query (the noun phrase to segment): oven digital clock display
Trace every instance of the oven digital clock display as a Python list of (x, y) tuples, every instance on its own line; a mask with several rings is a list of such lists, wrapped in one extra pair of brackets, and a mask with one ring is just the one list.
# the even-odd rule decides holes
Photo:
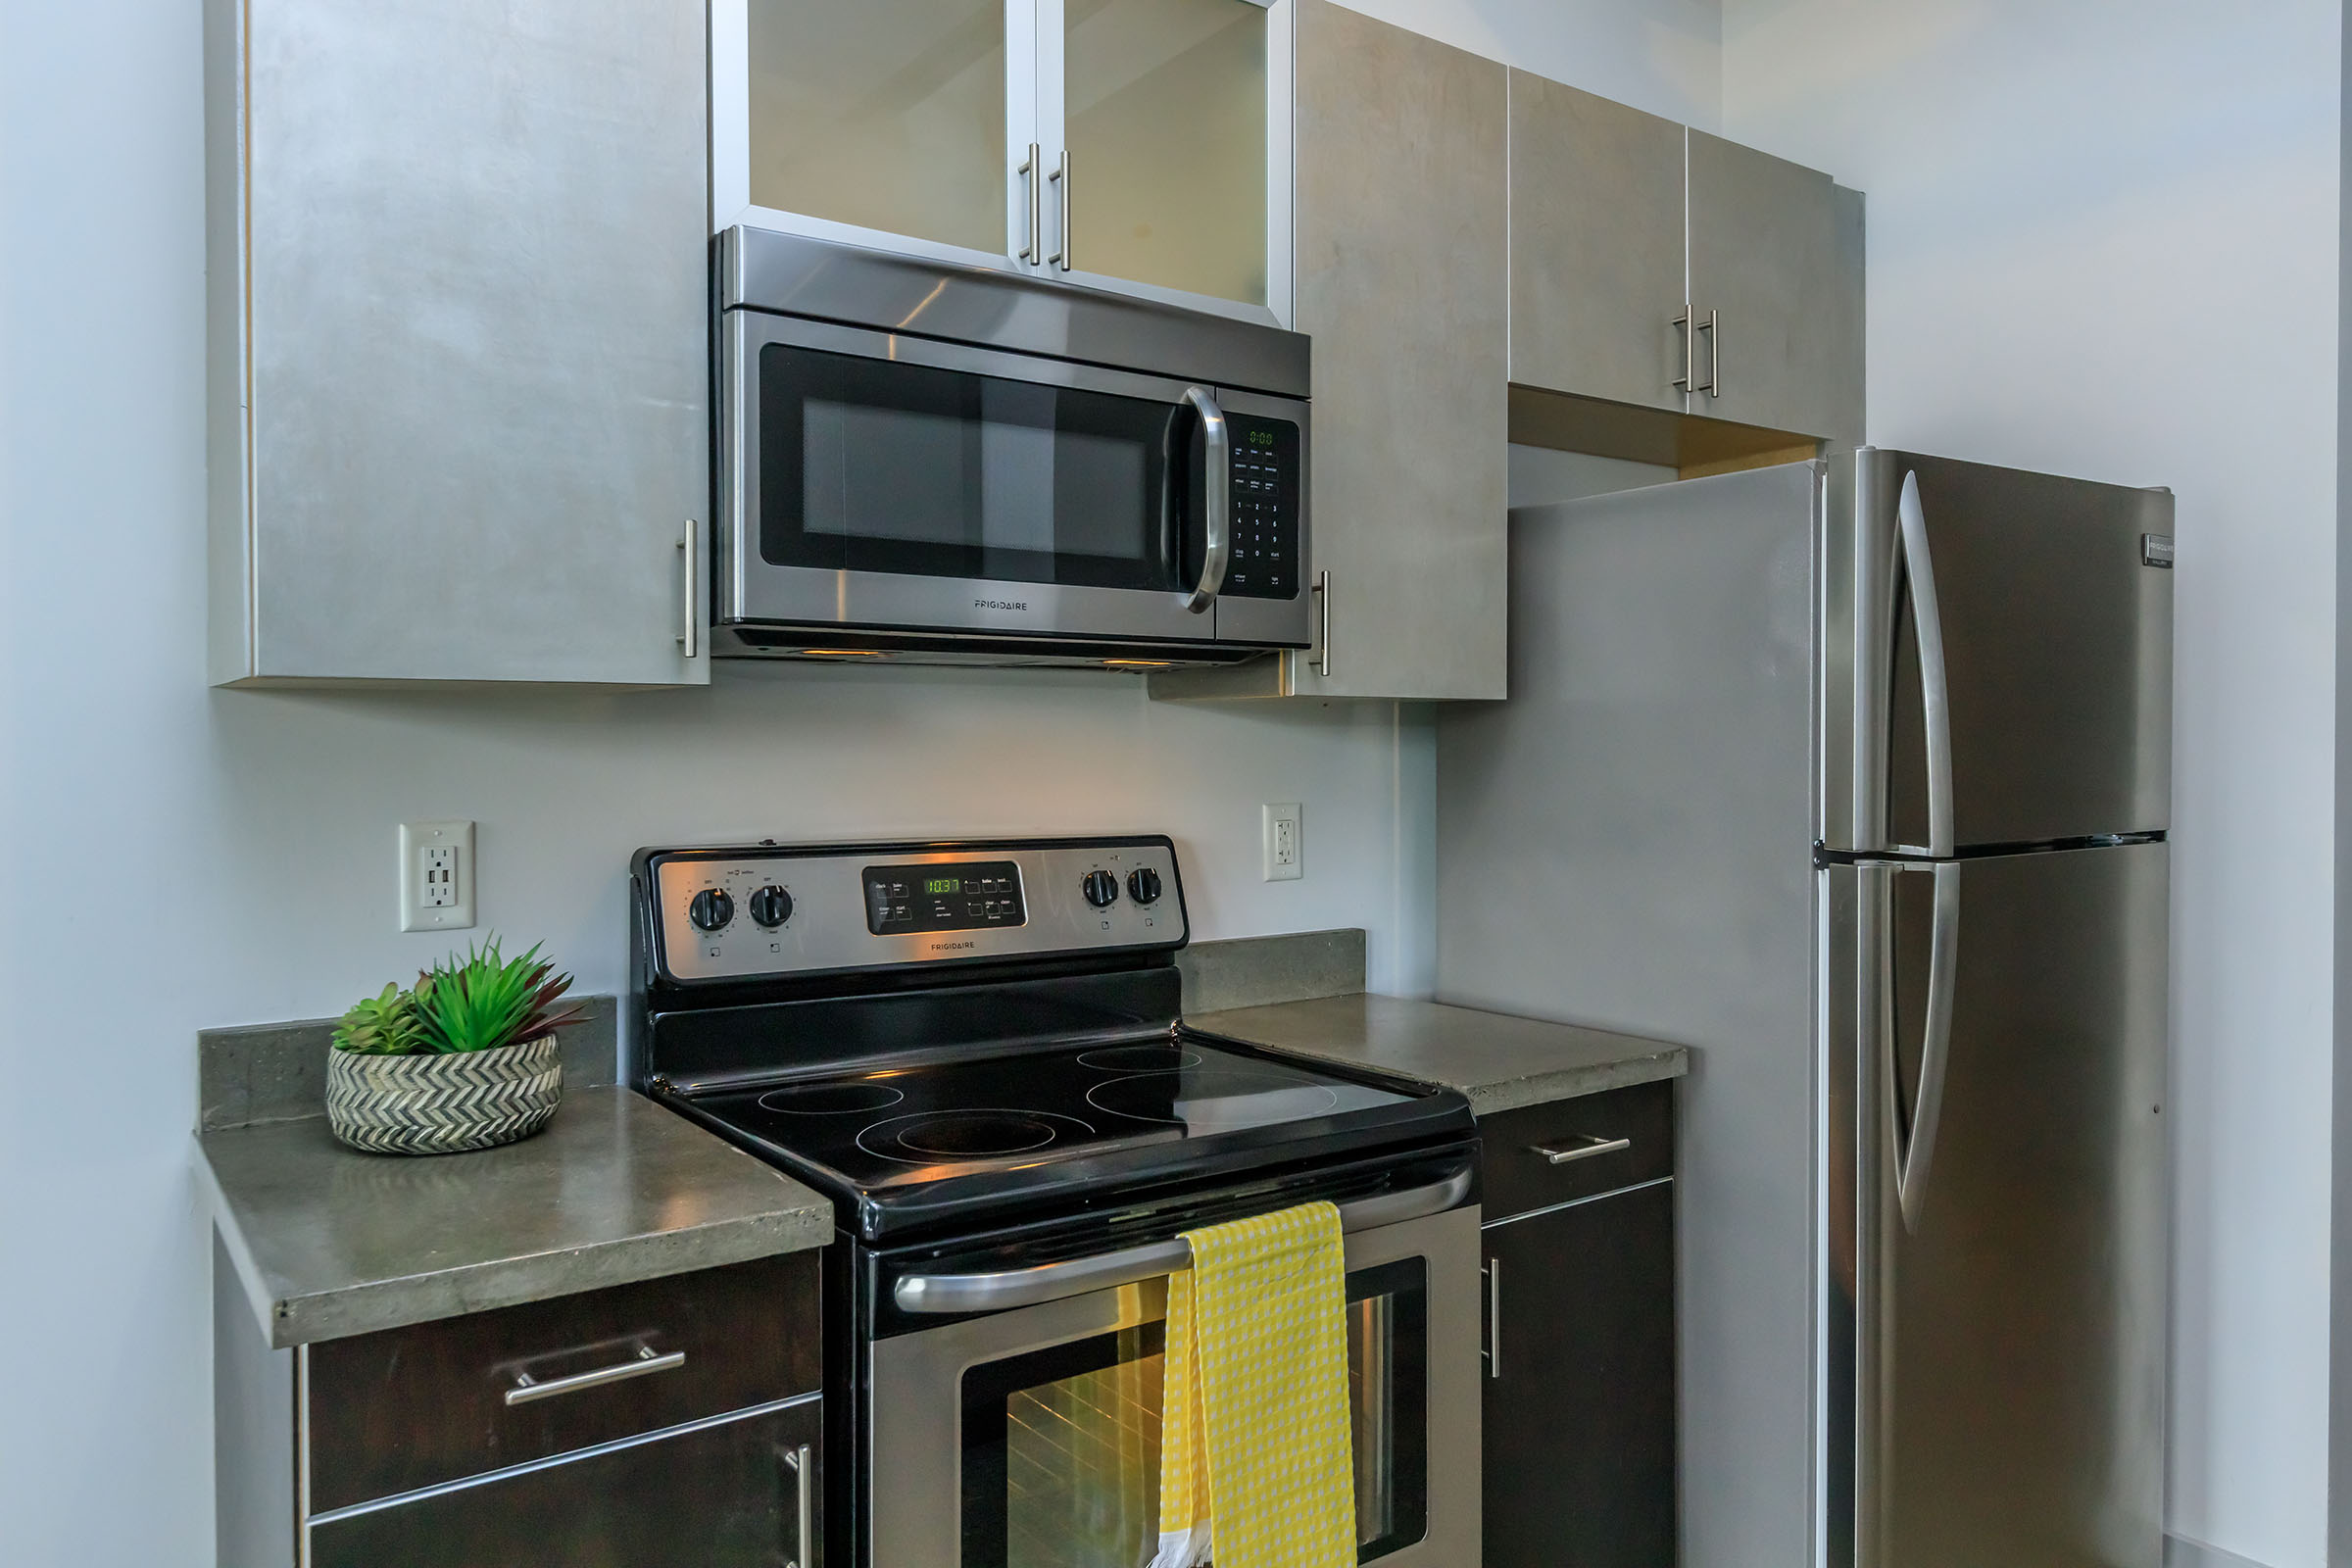
[(868, 931), (877, 936), (1019, 926), (1026, 923), (1018, 868), (1012, 861), (974, 861), (944, 868), (935, 864), (866, 866), (860, 870)]

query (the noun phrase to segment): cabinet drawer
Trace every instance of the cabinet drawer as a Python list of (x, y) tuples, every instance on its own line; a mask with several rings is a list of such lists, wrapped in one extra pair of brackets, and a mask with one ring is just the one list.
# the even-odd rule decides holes
[[(816, 1251), (685, 1274), (308, 1347), (306, 1396), (311, 1453), (311, 1510), (320, 1512), (815, 1391), (822, 1381)], [(524, 1377), (539, 1388), (578, 1375), (674, 1356), (684, 1358), (642, 1373), (509, 1403)]]
[(521, 1565), (625, 1565), (631, 1568), (818, 1568), (822, 1560), (821, 1400), (596, 1452), (318, 1523), (311, 1528), (309, 1562), (316, 1568), (517, 1568)]
[[(1674, 1104), (1671, 1079), (1581, 1098), (1493, 1114), (1479, 1119), (1484, 1156), (1484, 1217), (1487, 1222), (1674, 1174)], [(1623, 1139), (1626, 1149), (1603, 1151), (1597, 1146)], [(1545, 1151), (1568, 1154), (1557, 1162)]]

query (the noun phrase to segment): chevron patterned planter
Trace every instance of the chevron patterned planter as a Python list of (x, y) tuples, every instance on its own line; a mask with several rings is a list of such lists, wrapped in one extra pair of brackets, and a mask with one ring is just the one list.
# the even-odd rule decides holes
[(556, 1037), (551, 1036), (476, 1053), (425, 1055), (374, 1055), (330, 1049), (325, 1103), (331, 1131), (346, 1145), (368, 1152), (424, 1154), (481, 1150), (516, 1141), (539, 1131), (550, 1120), (562, 1097), (562, 1067)]

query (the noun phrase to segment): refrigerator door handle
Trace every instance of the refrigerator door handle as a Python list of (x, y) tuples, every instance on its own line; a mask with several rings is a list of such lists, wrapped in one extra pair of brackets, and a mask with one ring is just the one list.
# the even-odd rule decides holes
[[(1894, 1164), (1898, 1202), (1906, 1232), (1917, 1234), (1934, 1158), (1949, 1058), (1957, 962), (1962, 863), (1946, 862), (1928, 867), (1904, 866), (1900, 871), (1915, 874), (1923, 870), (1932, 875), (1934, 888), (1926, 1007), (1918, 1088), (1908, 1140), (1897, 1140)], [(1883, 1067), (1890, 1137), (1900, 1125), (1895, 1102), (1900, 1090), (1891, 1050)], [(1891, 943), (1892, 919), (1878, 922), (1882, 942)]]
[(1899, 495), (1897, 543), (1910, 585), (1910, 601), (1919, 656), (1927, 759), (1929, 855), (1947, 858), (1954, 853), (1954, 818), (1949, 694), (1942, 631), (1933, 562), (1915, 469), (1905, 473)]

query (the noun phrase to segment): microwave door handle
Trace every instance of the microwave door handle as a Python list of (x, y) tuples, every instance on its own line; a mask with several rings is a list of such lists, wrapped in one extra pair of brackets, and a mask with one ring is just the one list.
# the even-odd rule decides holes
[(1210, 390), (1196, 385), (1187, 388), (1182, 398), (1199, 413), (1205, 441), (1206, 470), (1203, 504), (1205, 549), (1201, 576), (1186, 602), (1186, 609), (1195, 613), (1204, 612), (1215, 603), (1231, 561), (1230, 511), (1232, 476), (1229, 424)]

